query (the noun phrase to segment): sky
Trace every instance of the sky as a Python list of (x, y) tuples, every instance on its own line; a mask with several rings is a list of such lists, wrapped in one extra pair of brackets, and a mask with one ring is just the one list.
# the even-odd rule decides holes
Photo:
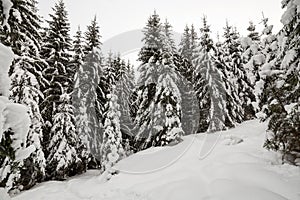
[[(259, 24), (262, 18), (262, 10), (265, 16), (269, 18), (269, 24), (274, 24), (274, 31), (276, 32), (282, 27), (280, 20), (283, 11), (281, 8), (281, 0), (83, 0), (65, 0), (71, 26), (71, 35), (74, 35), (79, 25), (81, 26), (81, 30), (85, 31), (87, 26), (96, 14), (98, 20), (102, 37), (102, 43), (115, 36), (124, 32), (136, 29), (140, 29), (144, 27), (149, 16), (156, 10), (163, 22), (166, 17), (172, 25), (175, 32), (182, 33), (186, 24), (190, 25), (194, 24), (198, 31), (201, 26), (202, 15), (206, 15), (211, 28), (213, 37), (218, 34), (222, 35), (224, 26), (227, 19), (230, 25), (236, 26), (242, 36), (247, 34), (248, 21), (252, 20), (257, 25), (257, 29), (261, 30), (263, 25)], [(39, 0), (39, 7), (40, 13), (45, 19), (49, 19), (49, 13), (57, 0)]]

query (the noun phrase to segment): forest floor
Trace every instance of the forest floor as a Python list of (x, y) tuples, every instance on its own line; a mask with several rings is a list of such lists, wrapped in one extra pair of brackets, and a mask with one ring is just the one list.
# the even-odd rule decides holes
[(92, 170), (82, 175), (74, 177), (62, 182), (52, 181), (42, 183), (32, 189), (23, 192), (12, 198), (14, 200), (242, 200), (281, 200), (285, 199), (294, 200), (300, 200), (300, 168), (287, 164), (282, 164), (279, 154), (262, 148), (266, 137), (267, 123), (261, 123), (257, 120), (252, 120), (244, 123), (233, 129), (213, 134), (201, 134), (186, 136), (183, 142), (175, 146), (152, 148), (133, 155), (119, 162), (116, 167), (118, 174), (113, 176), (108, 182), (106, 174), (100, 175), (98, 170)]

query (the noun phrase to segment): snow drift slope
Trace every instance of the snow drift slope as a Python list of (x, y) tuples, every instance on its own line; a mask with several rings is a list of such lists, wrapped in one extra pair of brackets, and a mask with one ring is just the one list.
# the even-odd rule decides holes
[(14, 197), (13, 200), (55, 200), (59, 199), (64, 200), (139, 200), (228, 200), (282, 200), (286, 199), (295, 200), (300, 200), (300, 168), (288, 165), (281, 165), (278, 154), (266, 150), (262, 148), (265, 137), (266, 123), (260, 123), (256, 120), (244, 123), (235, 129), (222, 132), (217, 144), (213, 150), (206, 156), (199, 159), (199, 154), (204, 145), (209, 145), (210, 141), (205, 142), (205, 134), (191, 136), (187, 136), (182, 144), (173, 147), (155, 148), (144, 151), (123, 160), (116, 166), (121, 172), (105, 183), (105, 176), (100, 174), (95, 170), (64, 182), (53, 182), (44, 183), (31, 190)]

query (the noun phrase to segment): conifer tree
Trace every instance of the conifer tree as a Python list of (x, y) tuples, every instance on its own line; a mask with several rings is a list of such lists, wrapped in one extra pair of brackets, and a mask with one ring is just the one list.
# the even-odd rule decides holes
[(82, 75), (84, 72), (83, 65), (84, 61), (83, 42), (82, 33), (78, 25), (78, 29), (76, 33), (72, 48), (73, 53), (72, 60), (72, 67), (74, 71), (74, 89), (72, 93), (72, 103), (74, 107), (74, 112), (76, 124), (76, 132), (79, 136), (84, 145), (81, 146), (80, 153), (79, 157), (86, 163), (88, 158), (87, 146), (88, 142), (87, 135), (90, 131), (90, 129), (87, 117), (86, 98), (84, 91), (87, 91), (83, 83), (82, 85)]
[(197, 96), (199, 101), (200, 113), (200, 125), (199, 123), (200, 130), (198, 131), (202, 132), (206, 131), (211, 132), (226, 129), (227, 125), (225, 120), (229, 118), (229, 114), (227, 108), (227, 98), (228, 96), (225, 85), (228, 81), (225, 76), (222, 72), (222, 68), (218, 67), (219, 63), (214, 58), (216, 50), (214, 46), (213, 42), (210, 36), (210, 28), (207, 24), (206, 16), (203, 19), (203, 25), (200, 30), (200, 40), (198, 50), (194, 52), (194, 58), (195, 58), (193, 63), (195, 67), (195, 87)]
[(85, 53), (89, 53), (95, 48), (99, 48), (101, 44), (100, 39), (101, 39), (100, 32), (96, 16), (95, 16), (90, 25), (87, 26), (87, 30), (85, 34), (85, 40), (86, 42), (84, 50)]
[(3, 20), (1, 20), (0, 37), (1, 42), (10, 46), (15, 54), (19, 56), (15, 59), (10, 68), (10, 77), (12, 81), (10, 94), (10, 98), (13, 102), (22, 104), (28, 107), (31, 121), (31, 125), (29, 130), (27, 142), (25, 146), (35, 145), (35, 152), (31, 154), (29, 158), (24, 161), (24, 165), (19, 169), (21, 173), (18, 184), (22, 185), (23, 189), (27, 189), (33, 186), (38, 181), (43, 180), (45, 173), (45, 159), (43, 150), (41, 145), (43, 138), (42, 128), (43, 120), (40, 113), (39, 105), (43, 97), (43, 96), (40, 90), (40, 80), (42, 79), (41, 70), (41, 65), (42, 61), (39, 54), (40, 53), (41, 37), (39, 33), (41, 22), (37, 13), (36, 4), (35, 6), (36, 1), (23, 0), (21, 1), (11, 1), (12, 4), (7, 16), (3, 16)]
[(122, 136), (120, 128), (120, 120), (119, 122), (120, 115), (119, 106), (117, 102), (117, 97), (114, 93), (114, 88), (110, 95), (109, 93), (108, 96), (108, 101), (106, 105), (105, 115), (104, 119), (105, 119), (104, 123), (103, 144), (101, 148), (101, 153), (102, 157), (101, 162), (102, 166), (102, 170), (109, 170), (107, 171), (112, 174), (115, 172), (111, 169), (114, 164), (125, 156), (124, 150), (122, 144)]
[[(299, 110), (300, 90), (299, 82), (300, 78), (299, 49), (300, 49), (299, 36), (299, 29), (300, 25), (299, 20), (299, 4), (294, 0), (283, 1), (283, 8), (286, 8), (281, 20), (284, 26), (278, 35), (279, 47), (272, 71), (273, 72), (272, 76), (275, 80), (268, 100), (269, 106), (269, 111), (270, 119), (268, 128), (270, 133), (265, 145), (267, 148), (279, 151), (283, 154), (284, 159), (286, 154), (294, 155), (294, 159), (300, 156), (299, 155), (300, 149), (299, 150), (300, 142), (299, 138), (300, 129), (299, 118), (300, 114)], [(293, 164), (294, 160), (290, 160)]]
[(68, 22), (66, 9), (63, 1), (61, 0), (53, 8), (53, 14), (50, 14), (51, 20), (47, 21), (49, 26), (46, 33), (42, 54), (46, 61), (47, 65), (44, 72), (49, 84), (44, 93), (45, 98), (42, 104), (43, 109), (42, 112), (45, 123), (44, 131), (47, 161), (47, 166), (46, 170), (49, 179), (63, 179), (68, 176), (85, 171), (85, 165), (78, 157), (79, 153), (79, 147), (81, 147), (81, 141), (75, 131), (74, 108), (72, 105), (71, 94), (73, 91), (73, 72), (70, 63), (71, 57), (70, 53), (71, 47), (71, 40), (69, 34), (70, 26)]
[(143, 31), (144, 35), (143, 41), (144, 45), (139, 53), (139, 60), (143, 63), (139, 66), (138, 70), (140, 74), (137, 85), (138, 89), (137, 95), (138, 94), (136, 102), (138, 107), (135, 119), (136, 129), (138, 130), (137, 134), (135, 138), (135, 145), (137, 149), (144, 149), (151, 146), (151, 141), (154, 134), (150, 131), (146, 131), (149, 129), (152, 129), (152, 118), (151, 116), (154, 108), (155, 102), (154, 98), (156, 90), (156, 84), (158, 79), (158, 75), (157, 71), (158, 67), (158, 61), (161, 55), (164, 35), (163, 34), (159, 16), (154, 11), (154, 14), (150, 16), (146, 25)]
[(116, 93), (118, 97), (118, 101), (117, 101), (120, 107), (120, 111), (121, 115), (120, 120), (120, 124), (123, 137), (122, 138), (133, 140), (131, 133), (133, 130), (134, 126), (133, 121), (130, 115), (132, 104), (133, 104), (130, 97), (132, 96), (133, 91), (135, 87), (135, 83), (133, 71), (133, 65), (132, 67), (128, 61), (127, 65), (124, 61), (121, 61), (116, 84)]
[(99, 38), (101, 38), (98, 25), (95, 17), (87, 28), (87, 30), (84, 35), (85, 44), (82, 44), (81, 34), (78, 30), (76, 37), (74, 48), (75, 54), (74, 61), (77, 62), (79, 67), (75, 75), (75, 81), (73, 98), (77, 100), (72, 102), (74, 105), (78, 105), (75, 110), (77, 121), (77, 130), (80, 137), (83, 141), (87, 149), (87, 151), (81, 155), (84, 157), (88, 156), (88, 168), (97, 168), (101, 165), (99, 164), (101, 158), (100, 151), (102, 140), (102, 128), (100, 120), (102, 116), (98, 98), (97, 97), (99, 88), (99, 84), (103, 71), (102, 54), (100, 48), (101, 43)]
[[(238, 39), (239, 38), (238, 34), (235, 29), (234, 29), (226, 23), (224, 30), (224, 37), (225, 41), (224, 41), (222, 46), (224, 53), (224, 61), (227, 67), (228, 71), (228, 79), (230, 80), (231, 84), (235, 86), (237, 95), (238, 93), (240, 103), (238, 105), (236, 110), (232, 110), (231, 116), (234, 121), (239, 123), (246, 119), (251, 119), (255, 116), (255, 112), (253, 102), (256, 102), (255, 96), (253, 90), (253, 86), (247, 76), (246, 71), (243, 66), (241, 54), (242, 52), (241, 44)], [(240, 105), (242, 105), (242, 109), (239, 108)]]

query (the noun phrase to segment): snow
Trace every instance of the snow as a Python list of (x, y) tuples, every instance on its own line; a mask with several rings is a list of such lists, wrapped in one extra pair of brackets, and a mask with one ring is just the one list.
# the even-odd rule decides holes
[[(114, 168), (118, 171), (118, 175), (113, 175), (109, 181), (104, 180), (105, 175), (99, 175), (99, 171), (89, 171), (85, 174), (62, 182), (52, 181), (43, 183), (12, 198), (14, 200), (38, 200), (42, 199), (53, 200), (124, 200), (180, 200), (184, 199), (191, 200), (254, 200), (300, 200), (300, 168), (286, 164), (282, 165), (279, 154), (268, 151), (262, 147), (266, 136), (267, 122), (261, 123), (257, 120), (252, 120), (244, 123), (233, 129), (212, 134), (205, 134), (191, 135), (184, 137), (184, 141), (175, 146), (152, 148), (132, 155), (120, 161)], [(199, 152), (210, 152), (199, 160)]]
[(241, 46), (245, 49), (251, 46), (252, 42), (252, 39), (248, 37), (242, 37), (240, 38)]
[[(7, 96), (9, 95), (10, 81), (8, 74), (9, 68), (14, 58), (14, 55), (11, 49), (7, 47), (0, 43), (0, 82), (0, 96)], [(6, 1), (3, 1), (3, 5), (4, 3)]]
[(8, 195), (6, 190), (4, 188), (0, 188), (0, 199), (3, 200), (10, 200), (10, 199), (9, 195)]
[(3, 26), (7, 26), (9, 29), (8, 24), (8, 20), (10, 11), (13, 5), (13, 3), (9, 0), (2, 0), (2, 5), (4, 17)]

